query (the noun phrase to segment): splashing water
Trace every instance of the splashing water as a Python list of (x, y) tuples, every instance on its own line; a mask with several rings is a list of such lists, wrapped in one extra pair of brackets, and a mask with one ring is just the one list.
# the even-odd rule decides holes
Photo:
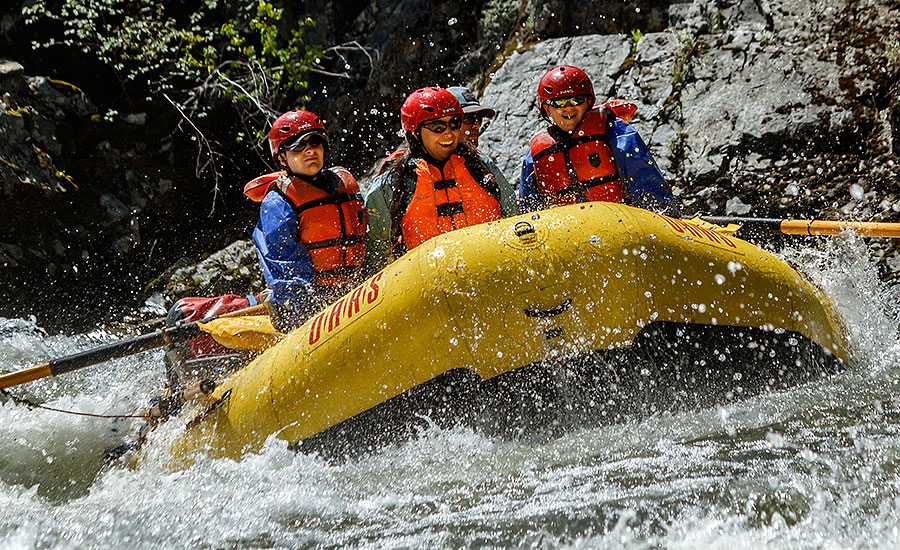
[[(201, 457), (187, 471), (169, 472), (160, 449), (149, 449), (139, 469), (103, 464), (102, 453), (134, 434), (136, 422), (80, 417), (0, 403), (0, 546), (12, 548), (157, 548), (162, 547), (259, 548), (599, 548), (603, 549), (900, 548), (900, 478), (895, 474), (900, 458), (900, 344), (897, 337), (898, 289), (879, 282), (865, 242), (849, 237), (826, 240), (822, 249), (794, 248), (782, 252), (828, 294), (846, 320), (854, 350), (852, 368), (841, 376), (715, 408), (681, 413), (660, 413), (640, 421), (581, 430), (547, 440), (512, 441), (490, 438), (470, 429), (427, 427), (417, 438), (338, 465), (288, 450), (284, 442), (271, 437), (260, 453), (239, 462)], [(103, 414), (133, 413), (162, 384), (161, 354), (152, 352), (32, 384), (16, 393), (51, 406)], [(0, 320), (0, 368), (6, 371), (92, 347), (113, 338), (103, 332), (67, 337), (49, 337), (27, 320)], [(176, 419), (163, 426), (173, 433), (184, 421)]]

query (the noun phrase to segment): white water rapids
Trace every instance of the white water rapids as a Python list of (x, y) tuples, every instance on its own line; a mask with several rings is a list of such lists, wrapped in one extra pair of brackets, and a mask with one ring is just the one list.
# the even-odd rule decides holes
[[(103, 452), (133, 437), (139, 421), (102, 419), (27, 408), (5, 400), (0, 405), (0, 548), (392, 548), (827, 549), (900, 549), (900, 343), (897, 335), (900, 290), (878, 281), (866, 244), (853, 238), (829, 239), (824, 250), (799, 248), (783, 252), (827, 292), (847, 321), (854, 346), (853, 365), (840, 376), (717, 408), (681, 413), (660, 413), (638, 422), (580, 430), (549, 440), (512, 441), (489, 438), (469, 429), (429, 430), (414, 439), (338, 465), (288, 450), (284, 442), (271, 438), (261, 453), (239, 462), (202, 457), (187, 471), (167, 471), (161, 444), (149, 451), (140, 469), (103, 465)], [(156, 351), (15, 388), (12, 392), (51, 407), (102, 414), (134, 414), (162, 384), (161, 353)], [(105, 331), (73, 336), (47, 336), (30, 321), (0, 318), (0, 371), (12, 371), (113, 340)]]

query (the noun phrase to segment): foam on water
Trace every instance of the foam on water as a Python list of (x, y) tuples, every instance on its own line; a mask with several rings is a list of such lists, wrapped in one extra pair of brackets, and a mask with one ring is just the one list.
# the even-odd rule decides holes
[[(32, 410), (6, 402), (0, 406), (0, 544), (10, 548), (154, 548), (165, 547), (388, 548), (439, 547), (609, 549), (900, 548), (900, 402), (900, 346), (897, 339), (898, 291), (878, 281), (863, 241), (852, 239), (829, 239), (822, 250), (799, 248), (783, 252), (823, 287), (847, 321), (854, 349), (852, 369), (831, 379), (706, 410), (659, 414), (641, 421), (577, 431), (558, 438), (514, 441), (488, 438), (472, 430), (427, 428), (414, 439), (338, 465), (288, 450), (285, 443), (271, 437), (261, 452), (239, 462), (201, 457), (188, 470), (172, 472), (165, 467), (165, 444), (185, 422), (177, 418), (156, 432), (139, 468), (100, 465), (103, 452), (133, 434), (137, 424)], [(162, 381), (158, 351), (32, 384), (23, 393), (50, 406), (106, 414), (134, 412)], [(48, 337), (27, 321), (4, 320), (0, 322), (0, 369), (9, 370), (97, 345), (111, 337), (102, 333), (68, 338)]]

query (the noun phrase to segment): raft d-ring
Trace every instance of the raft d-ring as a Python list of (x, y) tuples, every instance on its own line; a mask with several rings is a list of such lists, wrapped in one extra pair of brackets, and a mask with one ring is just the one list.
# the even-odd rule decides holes
[(520, 238), (525, 236), (531, 234), (535, 233), (535, 230), (531, 223), (524, 221), (518, 221), (514, 226), (514, 233)]

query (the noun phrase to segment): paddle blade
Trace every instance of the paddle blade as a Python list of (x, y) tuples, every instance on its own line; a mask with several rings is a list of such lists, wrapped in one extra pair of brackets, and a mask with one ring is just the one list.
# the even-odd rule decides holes
[(257, 315), (253, 316), (231, 317), (227, 318), (221, 317), (206, 323), (198, 323), (199, 328), (209, 334), (220, 344), (229, 348), (256, 351), (264, 351), (279, 341), (284, 335), (274, 328), (268, 315)]

